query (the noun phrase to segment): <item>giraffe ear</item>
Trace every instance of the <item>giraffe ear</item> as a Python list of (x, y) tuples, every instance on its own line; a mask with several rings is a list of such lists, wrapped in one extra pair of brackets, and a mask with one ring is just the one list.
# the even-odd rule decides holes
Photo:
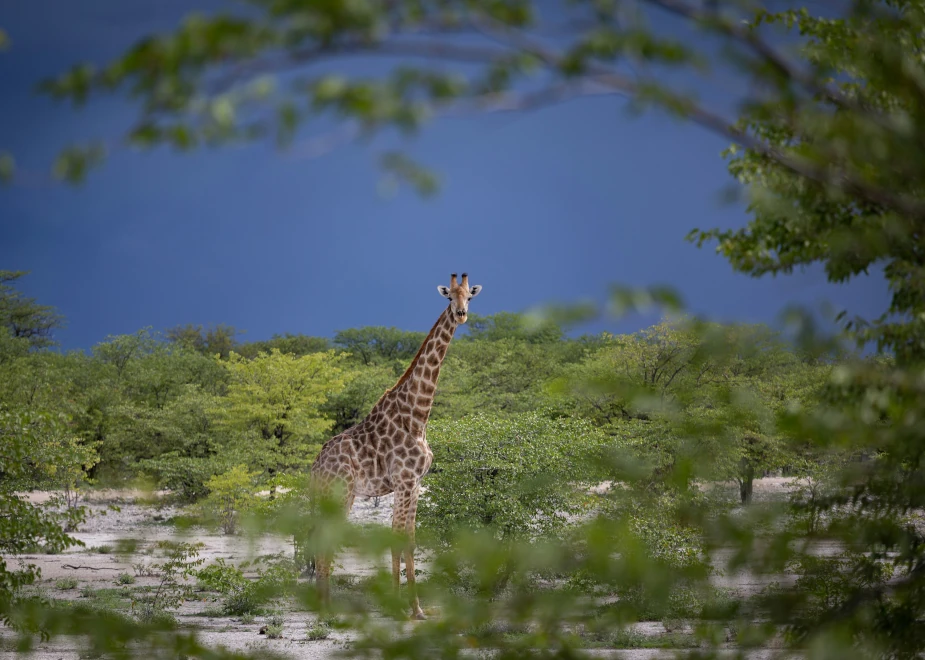
[(482, 289), (482, 285), (474, 285), (470, 287), (469, 291), (469, 295), (470, 297), (474, 297), (479, 294), (479, 293)]
[(441, 285), (440, 284), (437, 288), (437, 289), (441, 296), (445, 297), (446, 298), (450, 298), (450, 291), (449, 287)]

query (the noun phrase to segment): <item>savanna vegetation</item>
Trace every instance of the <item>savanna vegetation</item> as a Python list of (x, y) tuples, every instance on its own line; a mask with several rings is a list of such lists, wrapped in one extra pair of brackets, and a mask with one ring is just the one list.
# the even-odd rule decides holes
[[(466, 649), (496, 650), (503, 657), (581, 657), (584, 648), (642, 646), (628, 623), (659, 620), (670, 635), (663, 643), (704, 653), (769, 648), (811, 656), (918, 658), (925, 645), (925, 528), (922, 524), (925, 385), (925, 260), (922, 249), (925, 122), (925, 11), (918, 1), (851, 2), (820, 16), (803, 8), (772, 13), (761, 7), (653, 0), (633, 9), (609, 2), (577, 3), (552, 17), (562, 30), (549, 40), (550, 19), (529, 2), (422, 3), (254, 2), (251, 13), (191, 18), (172, 33), (152, 38), (103, 68), (79, 67), (43, 87), (50, 94), (80, 102), (92, 94), (127, 92), (143, 109), (130, 141), (187, 148), (273, 134), (284, 143), (317, 114), (351, 120), (364, 129), (419, 129), (431, 114), (454, 108), (535, 107), (576, 95), (628, 93), (636, 108), (656, 107), (730, 137), (729, 169), (749, 199), (750, 223), (740, 230), (692, 230), (691, 241), (711, 244), (738, 271), (759, 277), (817, 264), (836, 282), (872, 271), (888, 279), (891, 295), (879, 319), (838, 318), (834, 337), (815, 328), (808, 313), (790, 313), (783, 334), (762, 326), (724, 325), (678, 316), (628, 335), (569, 336), (559, 321), (589, 311), (554, 309), (538, 317), (510, 313), (472, 319), (468, 335), (453, 341), (427, 432), (436, 457), (418, 520), (428, 563), (418, 585), (432, 620), (408, 628), (405, 598), (392, 591), (386, 571), (357, 584), (344, 584), (329, 613), (305, 634), (319, 640), (336, 628), (352, 630), (347, 653), (355, 657), (456, 658)], [(150, 480), (225, 530), (296, 535), (301, 552), (345, 546), (374, 560), (396, 542), (385, 529), (347, 526), (330, 506), (307, 507), (302, 478), (323, 438), (357, 421), (406, 365), (423, 335), (386, 328), (346, 329), (330, 339), (289, 335), (241, 344), (233, 328), (182, 327), (107, 338), (87, 352), (59, 353), (52, 342), (62, 317), (19, 292), (19, 272), (0, 275), (0, 550), (0, 617), (28, 643), (36, 635), (84, 635), (100, 653), (216, 657), (168, 615), (196, 583), (222, 596), (222, 612), (245, 616), (269, 607), (320, 607), (296, 554), (263, 567), (255, 580), (221, 561), (203, 566), (194, 543), (165, 544), (156, 567), (160, 582), (136, 612), (59, 606), (30, 589), (36, 570), (12, 558), (38, 548), (64, 549), (84, 514), (75, 492), (90, 485)], [(660, 35), (643, 22), (651, 8), (666, 11), (724, 42), (724, 56), (749, 83), (736, 121), (669, 86), (669, 69), (703, 70), (717, 53), (697, 38)], [(424, 57), (424, 61), (374, 81), (287, 71), (283, 86), (259, 77), (311, 61), (357, 53)], [(682, 305), (669, 291), (618, 291), (609, 312), (655, 304), (675, 314)], [(96, 146), (65, 151), (56, 167), (64, 178), (80, 179), (105, 153)], [(786, 500), (764, 501), (754, 497), (754, 480), (770, 472), (799, 479)], [(388, 173), (432, 192), (434, 176), (399, 154), (384, 156)], [(713, 578), (742, 571), (768, 578), (757, 594), (723, 591)], [(53, 488), (62, 498), (47, 508), (28, 503), (21, 492)], [(278, 635), (283, 624), (271, 615), (266, 634)], [(446, 62), (466, 61), (467, 68), (449, 72)], [(4, 173), (15, 178), (12, 158), (4, 158)]]

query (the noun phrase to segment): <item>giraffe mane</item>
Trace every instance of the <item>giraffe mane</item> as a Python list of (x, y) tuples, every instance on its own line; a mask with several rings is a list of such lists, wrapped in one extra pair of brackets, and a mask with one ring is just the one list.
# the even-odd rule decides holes
[(413, 371), (418, 362), (425, 347), (441, 325), (440, 321), (446, 313), (446, 309), (438, 319), (438, 322), (434, 324), (430, 331), (423, 341), (417, 352), (413, 358), (409, 366), (396, 383), (391, 387), (387, 389), (373, 407), (374, 410), (385, 398), (399, 387), (410, 378)]

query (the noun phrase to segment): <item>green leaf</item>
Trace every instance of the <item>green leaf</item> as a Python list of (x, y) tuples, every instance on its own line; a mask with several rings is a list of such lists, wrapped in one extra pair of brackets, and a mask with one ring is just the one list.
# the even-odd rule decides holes
[(73, 146), (66, 149), (56, 159), (53, 169), (53, 173), (55, 177), (70, 183), (80, 183), (85, 179), (90, 169), (100, 165), (106, 157), (105, 147), (99, 142), (85, 147)]
[(15, 175), (16, 166), (14, 156), (8, 152), (0, 151), (0, 183), (5, 184), (11, 182)]
[(323, 104), (332, 102), (341, 98), (348, 89), (348, 81), (343, 77), (335, 75), (329, 75), (316, 82), (313, 89), (314, 96), (316, 101)]
[(380, 159), (381, 166), (390, 177), (393, 186), (402, 182), (410, 185), (420, 194), (426, 197), (435, 194), (439, 188), (439, 180), (435, 174), (419, 165), (403, 154), (396, 152), (386, 152)]

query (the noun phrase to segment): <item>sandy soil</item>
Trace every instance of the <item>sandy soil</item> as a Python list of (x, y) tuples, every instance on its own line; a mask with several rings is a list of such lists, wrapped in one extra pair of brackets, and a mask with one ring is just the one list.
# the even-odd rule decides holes
[[(134, 566), (157, 561), (149, 553), (157, 541), (170, 539), (202, 542), (204, 546), (199, 555), (208, 563), (220, 557), (234, 564), (262, 555), (292, 552), (290, 540), (269, 535), (253, 540), (240, 536), (226, 536), (195, 529), (184, 536), (167, 522), (181, 511), (160, 502), (163, 493), (141, 493), (129, 491), (98, 491), (88, 495), (84, 501), (91, 513), (87, 521), (73, 536), (85, 544), (58, 555), (34, 554), (5, 558), (11, 565), (20, 560), (39, 566), (42, 576), (39, 586), (51, 598), (78, 599), (82, 588), (115, 588), (119, 573), (136, 574)], [(210, 645), (245, 651), (271, 650), (295, 658), (315, 659), (333, 657), (349, 640), (345, 634), (336, 631), (326, 640), (310, 641), (305, 638), (307, 625), (315, 615), (299, 612), (286, 612), (283, 638), (272, 640), (258, 633), (266, 618), (258, 617), (251, 623), (243, 624), (239, 618), (220, 616), (203, 616), (203, 611), (216, 610), (216, 603), (188, 602), (177, 612), (180, 623), (196, 627), (203, 641)], [(371, 498), (356, 500), (349, 518), (356, 522), (390, 525), (393, 496), (384, 496), (376, 503)], [(74, 639), (57, 638), (40, 644), (29, 657), (41, 660), (76, 659), (81, 657), (81, 649)], [(765, 578), (744, 574), (717, 576), (716, 584), (743, 593), (754, 593), (768, 584)], [(784, 496), (791, 479), (767, 478), (756, 481), (754, 495), (757, 501)], [(674, 652), (655, 649), (633, 649), (616, 651), (594, 651), (594, 656), (630, 658), (634, 660), (674, 657)], [(336, 573), (362, 576), (376, 570), (370, 562), (345, 553), (338, 557)], [(139, 543), (132, 554), (101, 553), (97, 549), (103, 546), (117, 547), (120, 539), (135, 539)], [(660, 623), (639, 623), (636, 630), (643, 635), (657, 635), (665, 633)], [(12, 652), (4, 650), (12, 640), (10, 631), (0, 626), (0, 656), (13, 657)], [(66, 590), (57, 589), (56, 583), (63, 578), (77, 578), (78, 587)], [(133, 587), (157, 584), (157, 577), (137, 577)], [(47, 500), (49, 493), (31, 493), (28, 498), (37, 503)], [(768, 653), (751, 654), (758, 659)]]

